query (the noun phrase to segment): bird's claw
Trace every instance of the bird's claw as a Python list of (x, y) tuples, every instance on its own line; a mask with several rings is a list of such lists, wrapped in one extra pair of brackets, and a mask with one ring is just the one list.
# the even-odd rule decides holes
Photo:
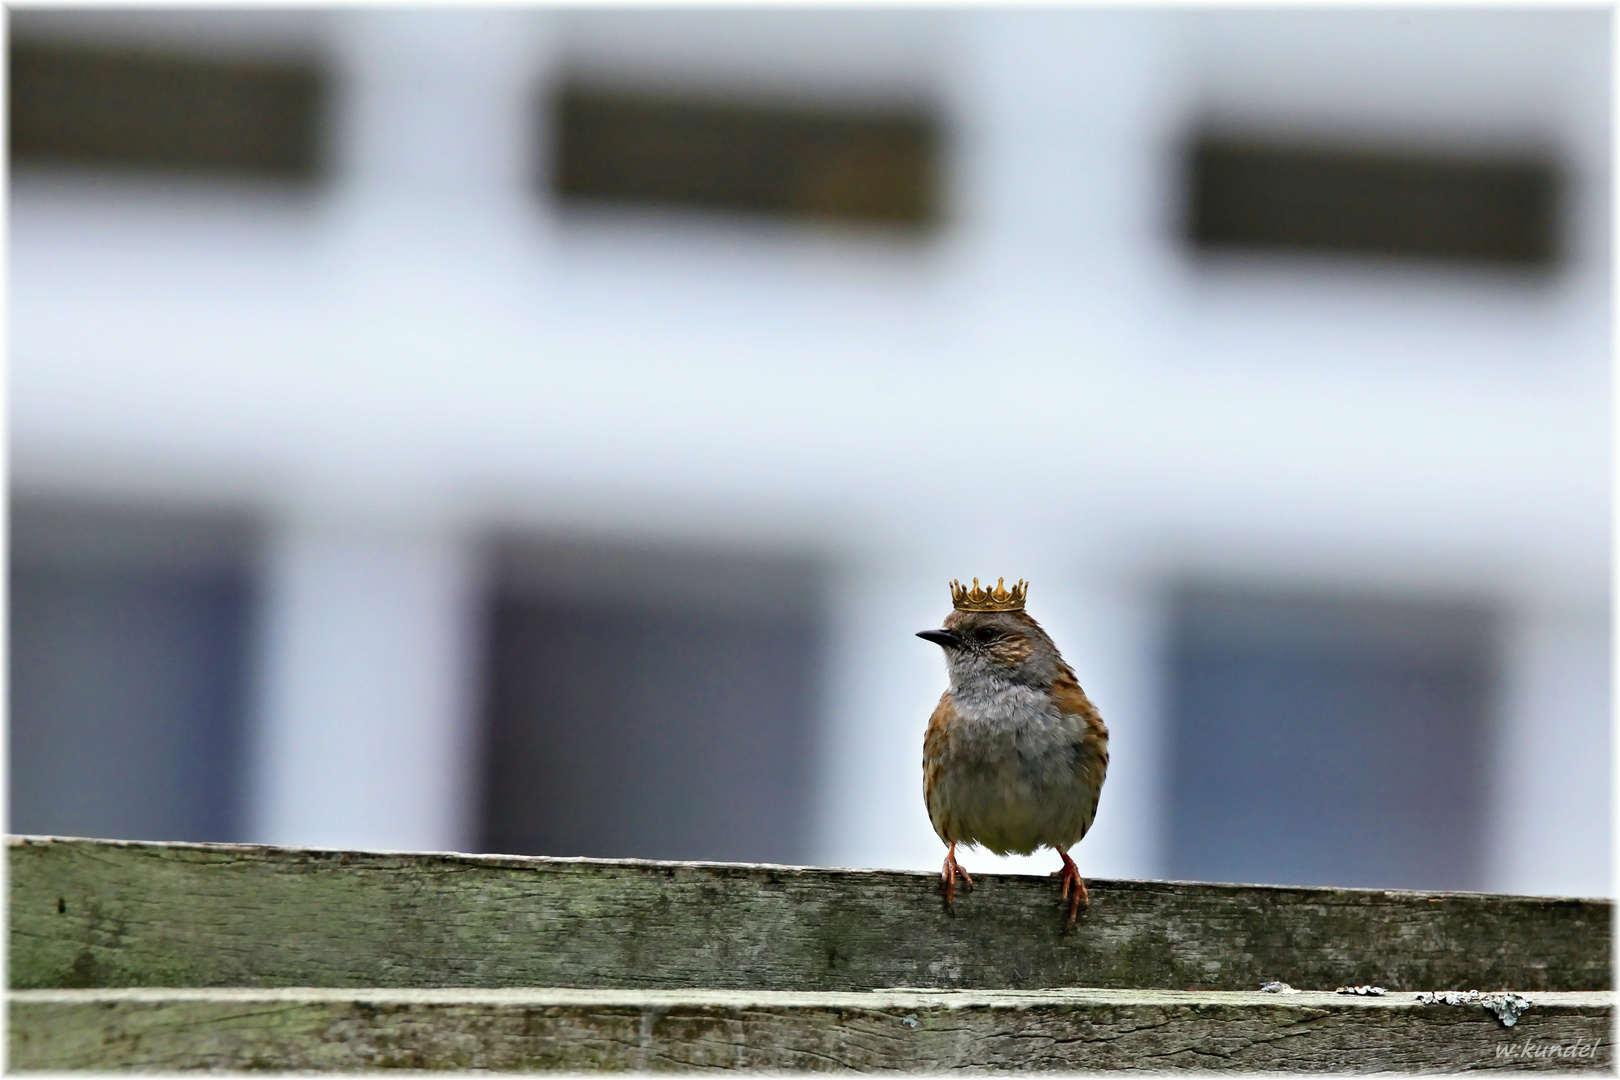
[(971, 891), (974, 885), (973, 880), (966, 870), (959, 865), (954, 856), (954, 843), (947, 854), (942, 870), (942, 878), (945, 888), (945, 899), (947, 907), (953, 903), (956, 884), (958, 878), (964, 881), (966, 891)]
[(1064, 851), (1059, 851), (1064, 864), (1061, 870), (1054, 872), (1051, 876), (1059, 877), (1062, 885), (1060, 903), (1067, 901), (1069, 906), (1067, 923), (1072, 926), (1076, 921), (1078, 910), (1081, 905), (1089, 908), (1089, 895), (1086, 885), (1075, 864)]

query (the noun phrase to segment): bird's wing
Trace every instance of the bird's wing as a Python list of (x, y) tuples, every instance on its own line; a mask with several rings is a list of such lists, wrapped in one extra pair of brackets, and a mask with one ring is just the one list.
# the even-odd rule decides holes
[(1066, 716), (1076, 717), (1081, 721), (1076, 746), (1077, 782), (1090, 799), (1082, 819), (1082, 837), (1093, 822), (1108, 764), (1108, 731), (1098, 711), (1081, 688), (1072, 670), (1064, 665), (1053, 685), (1052, 697), (1060, 712)]
[(955, 718), (954, 706), (948, 690), (943, 695), (930, 718), (924, 741), (924, 784), (925, 804), (936, 832), (947, 842), (955, 838), (946, 834), (950, 831), (944, 818), (943, 809), (935, 798), (945, 765), (944, 760), (949, 739), (949, 728)]

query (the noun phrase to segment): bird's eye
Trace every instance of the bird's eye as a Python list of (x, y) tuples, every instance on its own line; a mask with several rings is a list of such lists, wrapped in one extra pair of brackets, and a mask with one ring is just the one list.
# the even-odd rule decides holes
[(985, 627), (977, 628), (973, 633), (973, 637), (975, 641), (981, 644), (988, 644), (998, 636), (995, 630)]

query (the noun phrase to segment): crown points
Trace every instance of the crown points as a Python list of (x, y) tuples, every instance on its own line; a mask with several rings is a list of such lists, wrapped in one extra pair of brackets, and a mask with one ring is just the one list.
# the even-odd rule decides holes
[(1004, 578), (999, 578), (996, 588), (987, 590), (979, 586), (979, 581), (975, 576), (971, 590), (955, 580), (950, 583), (953, 605), (956, 610), (990, 612), (1023, 610), (1029, 584), (1022, 579), (1009, 590), (1005, 587)]

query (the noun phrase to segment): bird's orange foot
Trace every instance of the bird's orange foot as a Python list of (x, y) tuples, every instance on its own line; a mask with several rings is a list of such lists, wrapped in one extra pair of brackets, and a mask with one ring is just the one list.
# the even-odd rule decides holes
[(956, 884), (958, 877), (965, 882), (967, 892), (971, 891), (974, 884), (972, 879), (966, 870), (959, 865), (955, 858), (955, 844), (951, 843), (942, 870), (942, 878), (945, 889), (945, 899), (948, 907), (953, 903)]
[(1054, 872), (1052, 876), (1060, 877), (1062, 885), (1062, 894), (1059, 902), (1069, 901), (1068, 924), (1075, 924), (1079, 907), (1082, 903), (1089, 909), (1089, 896), (1086, 885), (1075, 864), (1065, 851), (1058, 850), (1064, 865), (1060, 871)]

